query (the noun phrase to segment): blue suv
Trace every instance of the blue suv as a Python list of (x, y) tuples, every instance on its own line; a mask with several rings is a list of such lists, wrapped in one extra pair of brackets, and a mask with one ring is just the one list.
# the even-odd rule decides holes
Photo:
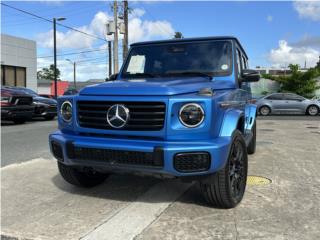
[(63, 96), (58, 99), (58, 114), (59, 130), (50, 134), (49, 138), (51, 151), (57, 160), (60, 173), (67, 182), (77, 186), (92, 187), (101, 183), (112, 173), (124, 172), (173, 178), (179, 178), (185, 181), (199, 181), (200, 188), (208, 202), (218, 207), (227, 208), (235, 207), (242, 199), (245, 191), (248, 165), (248, 154), (255, 153), (256, 143), (256, 106), (250, 102), (249, 82), (259, 81), (259, 74), (255, 71), (247, 69), (247, 55), (236, 37), (207, 37), (199, 38), (143, 42), (132, 44), (128, 56), (119, 73), (113, 75), (104, 83), (87, 87), (81, 90), (79, 94), (74, 96)]

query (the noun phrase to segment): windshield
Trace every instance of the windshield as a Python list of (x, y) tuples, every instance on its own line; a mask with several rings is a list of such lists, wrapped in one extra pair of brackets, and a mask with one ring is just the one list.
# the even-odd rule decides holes
[(137, 46), (132, 48), (129, 56), (122, 73), (122, 78), (161, 77), (167, 77), (179, 75), (189, 76), (192, 75), (197, 75), (204, 76), (204, 74), (212, 76), (225, 76), (231, 74), (232, 58), (232, 47), (230, 41), (220, 41), (193, 42), (183, 43), (176, 43), (156, 45), (151, 45)]
[(26, 93), (35, 97), (39, 96), (38, 95), (37, 93), (32, 90), (27, 88), (25, 88), (21, 89), (21, 90)]

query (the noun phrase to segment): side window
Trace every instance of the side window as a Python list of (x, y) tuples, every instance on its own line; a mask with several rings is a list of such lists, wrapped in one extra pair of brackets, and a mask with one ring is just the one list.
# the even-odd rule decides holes
[(265, 99), (272, 100), (283, 100), (282, 94), (274, 94), (272, 95), (271, 95)]
[(242, 57), (242, 69), (247, 69), (248, 68), (246, 59), (243, 55)]
[(241, 58), (241, 54), (239, 50), (237, 49), (236, 51), (237, 55), (236, 53), (237, 57), (237, 66), (238, 74), (238, 78), (240, 78), (242, 73)]
[(300, 101), (304, 99), (303, 97), (293, 94), (284, 94), (284, 98), (285, 100), (289, 100)]

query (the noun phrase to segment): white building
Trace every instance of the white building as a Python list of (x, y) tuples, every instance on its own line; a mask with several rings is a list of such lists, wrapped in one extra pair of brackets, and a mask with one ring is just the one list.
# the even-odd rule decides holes
[(5, 86), (21, 86), (29, 88), (37, 91), (37, 61), (36, 42), (34, 41), (16, 37), (3, 34), (1, 34), (1, 84)]

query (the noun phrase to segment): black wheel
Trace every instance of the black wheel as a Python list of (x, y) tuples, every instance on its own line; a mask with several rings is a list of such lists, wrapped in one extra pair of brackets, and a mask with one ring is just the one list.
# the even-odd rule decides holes
[(247, 153), (250, 154), (254, 154), (256, 150), (256, 121), (255, 121), (252, 127), (252, 133), (253, 135), (251, 140), (247, 148)]
[(271, 111), (270, 107), (266, 106), (262, 106), (261, 108), (260, 106), (259, 112), (261, 115), (266, 116), (270, 114), (271, 112)]
[(52, 120), (56, 117), (54, 116), (45, 116), (44, 118), (47, 120)]
[(318, 107), (315, 105), (310, 105), (307, 109), (306, 113), (311, 116), (315, 116), (319, 114), (319, 107)]
[(109, 175), (93, 171), (79, 171), (78, 169), (68, 166), (65, 165), (60, 162), (58, 162), (58, 168), (61, 175), (64, 179), (65, 180), (69, 183), (76, 186), (88, 188), (93, 187), (100, 184), (104, 182), (105, 180)]
[(16, 124), (21, 124), (25, 123), (27, 119), (13, 119), (13, 122)]
[(216, 207), (225, 208), (232, 208), (236, 206), (242, 199), (245, 191), (246, 186), (248, 163), (247, 151), (245, 142), (243, 137), (240, 131), (236, 130), (232, 137), (232, 141), (228, 158), (227, 162), (224, 168), (215, 174), (210, 178), (204, 181), (200, 182), (200, 187), (202, 192), (204, 196), (208, 202)]

